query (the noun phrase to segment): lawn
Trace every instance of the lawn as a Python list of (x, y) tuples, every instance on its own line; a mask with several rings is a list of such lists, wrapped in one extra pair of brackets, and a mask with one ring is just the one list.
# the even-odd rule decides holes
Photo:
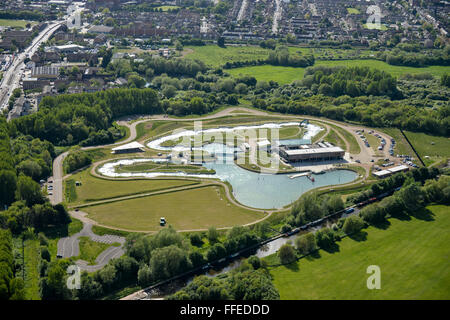
[(206, 229), (211, 226), (222, 227), (229, 227), (248, 223), (265, 216), (261, 213), (257, 213), (234, 205), (229, 202), (222, 187), (212, 186), (195, 189), (175, 192), (168, 192), (163, 194), (88, 207), (83, 210), (89, 213), (90, 218), (104, 225), (142, 231), (156, 231), (160, 229), (159, 222), (160, 217), (165, 217), (168, 223), (178, 230), (195, 229)]
[(213, 67), (219, 67), (223, 65), (227, 62), (242, 61), (254, 61), (260, 59), (266, 59), (270, 50), (255, 46), (227, 46), (225, 49), (216, 45), (207, 45), (205, 46), (196, 46), (186, 47), (194, 51), (186, 54), (186, 58), (202, 60), (207, 65)]
[(168, 5), (166, 6), (160, 6), (155, 8), (159, 10), (161, 9), (164, 12), (171, 10), (178, 9), (181, 7), (177, 6)]
[(373, 135), (366, 132), (365, 131), (364, 135), (366, 138), (371, 147), (377, 156), (382, 156), (382, 152), (378, 150), (379, 145), (380, 147), (381, 140)]
[[(421, 68), (398, 66), (390, 65), (382, 61), (370, 59), (356, 59), (354, 60), (317, 60), (314, 66), (322, 65), (331, 66), (345, 66), (349, 67), (360, 66), (365, 66), (388, 72), (397, 77), (407, 73), (411, 74), (428, 73), (440, 78), (443, 74), (450, 72), (450, 66), (433, 66)], [(260, 66), (253, 66), (237, 68), (225, 70), (227, 72), (236, 77), (240, 74), (253, 76), (259, 81), (268, 81), (272, 80), (277, 82), (280, 84), (286, 84), (294, 81), (303, 79), (305, 68), (300, 68), (266, 65)]]
[(80, 255), (75, 259), (80, 259), (86, 261), (91, 265), (93, 265), (96, 263), (96, 259), (99, 255), (101, 253), (109, 247), (112, 246), (120, 246), (120, 244), (118, 243), (109, 244), (97, 242), (90, 240), (89, 237), (80, 237), (79, 239)]
[(0, 26), (5, 26), (14, 27), (25, 28), (28, 23), (33, 24), (31, 25), (36, 24), (30, 21), (24, 20), (5, 19), (0, 19)]
[(334, 129), (330, 129), (329, 133), (325, 136), (324, 140), (336, 146), (340, 147), (344, 150), (346, 150), (346, 145), (345, 143), (335, 131)]
[[(422, 159), (427, 165), (439, 160), (450, 157), (450, 139), (446, 137), (442, 137), (429, 135), (424, 133), (420, 133), (404, 131), (409, 140), (413, 145), (416, 150)], [(426, 160), (425, 156), (429, 156), (431, 158)]]
[(350, 151), (348, 151), (352, 154), (359, 154), (361, 151), (360, 147), (354, 135), (342, 128), (328, 123), (332, 128), (342, 135), (349, 145)]
[[(302, 259), (290, 265), (271, 268), (274, 283), (280, 293), (281, 299), (448, 299), (450, 295), (450, 248), (448, 244), (450, 240), (450, 218), (448, 206), (437, 205), (426, 207), (432, 219), (414, 218), (407, 220), (391, 219), (389, 227), (385, 230), (372, 227), (367, 228), (367, 239), (362, 241), (345, 238), (339, 243), (339, 250), (333, 253), (329, 253), (323, 250), (319, 250), (320, 257)], [(378, 265), (381, 270), (381, 290), (369, 290), (366, 286), (368, 275), (365, 271), (369, 265)]]
[(251, 66), (225, 70), (233, 76), (236, 77), (240, 75), (249, 75), (255, 77), (259, 81), (268, 81), (273, 80), (280, 84), (287, 84), (292, 82), (295, 80), (299, 80), (303, 79), (305, 69), (303, 68), (288, 67), (267, 65), (262, 65), (260, 66)]
[[(70, 192), (71, 198), (66, 200), (74, 200), (73, 193), (76, 195), (75, 200), (71, 203), (85, 203), (90, 201), (94, 201), (122, 196), (148, 192), (182, 186), (195, 184), (199, 182), (191, 180), (184, 180), (152, 179), (112, 180), (102, 179), (92, 176), (89, 172), (90, 168), (70, 177), (70, 179), (66, 181), (66, 189), (68, 185), (71, 189), (75, 188), (75, 190)], [(81, 182), (81, 186), (71, 187), (69, 186), (73, 184), (70, 180)]]
[(404, 137), (401, 133), (399, 129), (395, 128), (384, 128), (379, 130), (383, 132), (395, 139), (396, 143), (396, 144), (394, 148), (394, 155), (401, 154), (405, 155), (409, 155), (415, 158), (415, 154), (411, 147)]
[(391, 73), (392, 75), (397, 77), (406, 73), (412, 74), (425, 73), (429, 73), (435, 76), (439, 77), (446, 73), (450, 73), (450, 66), (433, 66), (421, 68), (400, 66), (396, 66), (390, 65), (385, 62), (377, 60), (367, 59), (363, 59), (361, 60), (357, 59), (355, 60), (349, 60), (327, 61), (317, 61), (314, 65), (341, 66), (353, 67), (356, 66), (366, 66), (372, 68), (374, 68)]
[(350, 14), (359, 14), (360, 12), (358, 9), (354, 8), (347, 8), (347, 12)]

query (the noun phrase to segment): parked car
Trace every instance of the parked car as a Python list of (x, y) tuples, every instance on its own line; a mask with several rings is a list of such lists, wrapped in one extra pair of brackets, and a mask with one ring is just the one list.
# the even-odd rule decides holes
[(161, 226), (165, 226), (166, 222), (165, 218), (163, 217), (161, 217), (160, 220), (160, 224)]

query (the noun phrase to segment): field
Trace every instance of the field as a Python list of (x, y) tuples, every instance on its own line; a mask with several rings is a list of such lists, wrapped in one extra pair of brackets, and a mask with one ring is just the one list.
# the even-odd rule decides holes
[(181, 8), (178, 6), (174, 6), (168, 5), (166, 6), (162, 6), (156, 7), (156, 9), (161, 10), (164, 12), (171, 10), (177, 9)]
[(86, 261), (91, 265), (94, 265), (96, 261), (95, 262), (96, 259), (99, 255), (101, 253), (109, 247), (112, 246), (120, 246), (120, 244), (118, 243), (109, 244), (97, 242), (95, 242), (89, 239), (89, 237), (80, 237), (79, 239), (80, 255), (76, 258)]
[(358, 154), (362, 151), (354, 135), (349, 132), (346, 130), (338, 126), (330, 124), (327, 125), (329, 125), (335, 130), (342, 135), (349, 145), (350, 153), (354, 154)]
[(354, 8), (347, 8), (347, 12), (350, 14), (359, 14), (360, 12), (358, 9)]
[[(413, 145), (416, 150), (424, 162), (428, 165), (434, 162), (450, 157), (450, 139), (445, 137), (441, 137), (428, 135), (424, 133), (419, 133), (404, 131), (409, 140)], [(431, 157), (426, 160), (425, 156)]]
[(270, 50), (255, 46), (242, 47), (240, 46), (227, 46), (226, 48), (222, 48), (215, 45), (210, 45), (206, 46), (187, 47), (194, 51), (186, 55), (187, 58), (193, 59), (197, 59), (203, 61), (207, 65), (213, 67), (218, 67), (223, 65), (227, 62), (242, 61), (252, 61), (260, 59), (266, 59)]
[(413, 156), (414, 158), (415, 154), (414, 152), (404, 137), (401, 133), (399, 129), (395, 128), (384, 128), (380, 130), (380, 131), (384, 132), (396, 140), (396, 145), (394, 149), (394, 155), (400, 154)]
[(433, 66), (422, 68), (408, 67), (400, 66), (396, 66), (390, 65), (382, 61), (376, 60), (340, 60), (338, 61), (317, 61), (315, 66), (319, 65), (338, 66), (347, 66), (351, 67), (356, 66), (366, 66), (372, 68), (376, 68), (380, 70), (388, 72), (397, 77), (406, 73), (414, 74), (423, 73), (429, 73), (435, 76), (441, 76), (446, 73), (450, 73), (450, 66)]
[(345, 150), (346, 149), (346, 145), (345, 143), (335, 131), (334, 129), (330, 129), (329, 133), (324, 138), (324, 140), (331, 143), (336, 146), (340, 147)]
[(228, 227), (248, 223), (264, 217), (263, 213), (256, 213), (251, 211), (234, 205), (229, 202), (222, 187), (210, 186), (196, 189), (174, 192), (169, 192), (164, 194), (94, 206), (82, 209), (89, 213), (89, 218), (93, 219), (104, 225), (141, 231), (160, 230), (159, 221), (160, 217), (165, 217), (168, 223), (178, 230), (195, 229), (206, 229), (211, 226), (222, 227)]
[(254, 77), (259, 81), (268, 81), (273, 80), (280, 84), (287, 84), (292, 82), (295, 80), (299, 80), (303, 79), (304, 72), (304, 68), (287, 67), (266, 65), (260, 66), (253, 66), (224, 70), (228, 73), (235, 77), (241, 74), (244, 75), (250, 75)]
[[(276, 267), (271, 269), (274, 283), (278, 289), (282, 299), (448, 299), (450, 295), (450, 262), (448, 258), (450, 253), (449, 240), (450, 217), (448, 213), (448, 207), (438, 205), (426, 207), (431, 218), (418, 217), (407, 220), (391, 219), (389, 227), (385, 230), (372, 227), (367, 228), (367, 239), (362, 241), (345, 238), (339, 243), (339, 250), (333, 253), (329, 253), (323, 250), (319, 250), (320, 257), (302, 259), (295, 263), (285, 266)], [(378, 265), (381, 270), (381, 290), (369, 290), (366, 286), (366, 281), (369, 276), (365, 269), (370, 265)]]
[(191, 180), (173, 180), (157, 179), (151, 180), (147, 179), (125, 180), (111, 180), (96, 178), (89, 173), (90, 168), (70, 177), (67, 181), (69, 184), (73, 184), (68, 180), (81, 181), (81, 186), (74, 187), (76, 194), (76, 203), (83, 203), (98, 200), (153, 191), (176, 187), (194, 184), (198, 183)]
[(24, 20), (5, 19), (0, 19), (0, 26), (7, 26), (14, 27), (25, 28), (28, 23), (32, 24), (36, 24), (30, 21)]
[[(398, 66), (390, 65), (382, 61), (366, 59), (357, 59), (353, 60), (317, 60), (314, 66), (322, 65), (331, 66), (346, 66), (350, 67), (357, 66), (366, 66), (372, 68), (376, 68), (390, 73), (394, 76), (399, 76), (407, 73), (412, 74), (425, 73), (429, 73), (436, 77), (440, 77), (444, 74), (450, 72), (450, 66), (433, 66), (421, 68)], [(261, 66), (251, 66), (225, 70), (233, 76), (236, 76), (242, 74), (254, 76), (259, 81), (268, 81), (272, 80), (282, 84), (290, 83), (295, 80), (302, 80), (305, 68), (284, 67), (280, 66), (263, 65)]]

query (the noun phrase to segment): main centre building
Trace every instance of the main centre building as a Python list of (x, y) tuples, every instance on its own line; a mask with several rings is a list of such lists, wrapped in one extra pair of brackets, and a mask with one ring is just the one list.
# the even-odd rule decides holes
[(279, 145), (279, 153), (282, 158), (289, 162), (317, 161), (332, 160), (338, 160), (344, 158), (345, 152), (342, 148), (334, 146), (329, 143), (320, 143), (316, 145), (309, 145), (287, 146)]

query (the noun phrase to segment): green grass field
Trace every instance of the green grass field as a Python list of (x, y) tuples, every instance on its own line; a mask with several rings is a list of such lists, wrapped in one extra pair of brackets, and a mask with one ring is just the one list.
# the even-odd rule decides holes
[[(366, 59), (357, 59), (353, 60), (317, 60), (314, 66), (322, 65), (329, 66), (345, 66), (349, 67), (358, 66), (365, 66), (388, 72), (397, 77), (407, 73), (411, 74), (428, 73), (432, 74), (433, 76), (440, 77), (444, 74), (450, 72), (450, 66), (433, 66), (422, 68), (396, 66), (390, 65), (382, 61)], [(261, 66), (251, 66), (225, 70), (233, 76), (237, 76), (240, 74), (253, 76), (259, 81), (268, 81), (272, 80), (282, 84), (290, 83), (295, 80), (302, 80), (305, 68), (284, 67), (280, 66), (263, 65)]]
[(99, 255), (101, 253), (109, 247), (112, 246), (120, 246), (120, 244), (118, 243), (109, 244), (91, 241), (89, 237), (80, 237), (79, 239), (80, 255), (75, 259), (80, 259), (86, 261), (91, 265), (95, 265), (96, 259)]
[(166, 6), (160, 6), (155, 8), (159, 10), (160, 9), (164, 12), (171, 10), (178, 9), (181, 7), (177, 6), (168, 5)]
[(382, 61), (376, 60), (360, 60), (350, 60), (328, 61), (317, 61), (315, 66), (319, 65), (338, 66), (347, 66), (351, 67), (356, 66), (366, 66), (372, 68), (376, 68), (388, 72), (397, 77), (403, 74), (408, 73), (412, 74), (425, 73), (429, 73), (435, 76), (439, 77), (446, 73), (450, 73), (450, 66), (433, 66), (422, 68), (408, 67), (400, 66), (396, 66), (390, 65)]
[(399, 129), (395, 128), (382, 128), (384, 129), (380, 129), (380, 131), (384, 132), (396, 140), (396, 145), (394, 149), (394, 155), (401, 154), (413, 156), (416, 154), (414, 152), (404, 137), (401, 133)]
[(336, 146), (340, 147), (345, 150), (346, 149), (346, 145), (345, 143), (335, 131), (334, 129), (330, 129), (329, 133), (324, 137), (324, 140), (331, 143)]
[(268, 81), (273, 80), (280, 84), (287, 84), (292, 82), (295, 80), (299, 80), (303, 79), (304, 72), (305, 68), (286, 67), (280, 66), (262, 65), (260, 66), (253, 66), (224, 70), (228, 73), (235, 77), (242, 75), (250, 75), (254, 77), (259, 81)]
[[(437, 205), (427, 207), (432, 220), (413, 218), (409, 220), (390, 219), (390, 226), (385, 230), (369, 227), (367, 231), (367, 239), (363, 241), (354, 240), (347, 237), (338, 243), (339, 251), (332, 253), (320, 250), (319, 257), (304, 258), (290, 265), (271, 268), (274, 283), (280, 293), (281, 299), (448, 299), (450, 295), (450, 248), (448, 244), (450, 240), (450, 218), (448, 206)], [(381, 270), (381, 290), (369, 290), (366, 286), (366, 282), (369, 275), (366, 270), (369, 265), (378, 265)]]
[(350, 153), (355, 154), (359, 154), (361, 151), (361, 149), (354, 135), (342, 128), (335, 125), (329, 124), (332, 128), (342, 135), (347, 142), (348, 142), (350, 150), (349, 151)]
[(0, 19), (0, 26), (4, 26), (15, 27), (25, 28), (28, 23), (33, 24), (31, 25), (36, 24), (30, 21), (24, 20), (5, 19)]
[[(180, 180), (153, 179), (119, 180), (111, 180), (96, 178), (89, 173), (90, 168), (70, 177), (67, 181), (65, 185), (67, 190), (67, 183), (68, 181), (70, 189), (76, 188), (75, 190), (70, 192), (70, 194), (76, 193), (75, 201), (71, 201), (71, 203), (83, 203), (110, 198), (147, 192), (182, 186), (197, 184), (198, 182), (191, 180)], [(80, 181), (82, 186), (70, 187), (70, 184), (72, 184), (69, 180)], [(74, 198), (72, 194), (71, 199), (67, 199), (68, 202)]]
[(260, 59), (266, 59), (270, 50), (266, 49), (256, 46), (228, 46), (225, 48), (218, 47), (217, 45), (208, 45), (204, 46), (186, 47), (194, 51), (187, 54), (186, 58), (202, 60), (206, 65), (213, 67), (218, 67), (223, 65), (227, 62), (242, 61), (252, 61)]
[(358, 9), (354, 8), (347, 8), (347, 12), (350, 14), (359, 14), (360, 12)]
[[(424, 133), (420, 133), (404, 131), (409, 140), (413, 145), (416, 150), (426, 165), (428, 165), (434, 162), (442, 160), (446, 158), (450, 157), (450, 139), (446, 137), (442, 137), (429, 135)], [(425, 158), (427, 155), (429, 159)]]
[(211, 226), (222, 227), (229, 227), (237, 225), (245, 224), (264, 217), (263, 213), (256, 213), (251, 211), (234, 205), (229, 202), (222, 187), (211, 186), (196, 189), (174, 192), (170, 192), (163, 194), (88, 207), (83, 210), (89, 213), (90, 218), (104, 225), (123, 228), (132, 230), (143, 231), (157, 230), (161, 229), (159, 222), (160, 217), (165, 217), (168, 223), (178, 230), (195, 229), (206, 229)]

